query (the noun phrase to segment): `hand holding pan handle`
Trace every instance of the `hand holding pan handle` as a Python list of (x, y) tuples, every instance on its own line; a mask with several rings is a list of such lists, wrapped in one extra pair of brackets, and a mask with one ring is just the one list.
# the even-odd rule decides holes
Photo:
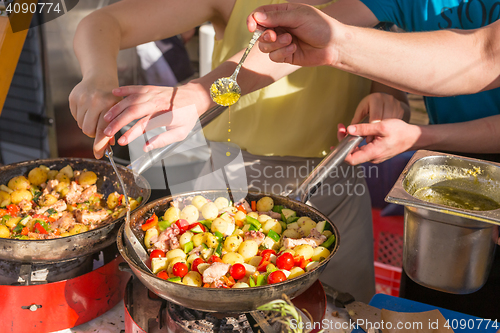
[[(364, 137), (359, 136), (355, 136), (348, 134), (345, 138), (340, 141), (336, 148), (327, 155), (318, 165), (300, 184), (297, 188), (291, 191), (288, 195), (290, 199), (306, 203), (315, 192), (321, 187), (323, 180), (327, 178), (331, 171), (338, 167), (345, 159), (349, 153), (363, 141)], [(368, 122), (368, 116), (367, 116), (359, 123), (364, 123)]]

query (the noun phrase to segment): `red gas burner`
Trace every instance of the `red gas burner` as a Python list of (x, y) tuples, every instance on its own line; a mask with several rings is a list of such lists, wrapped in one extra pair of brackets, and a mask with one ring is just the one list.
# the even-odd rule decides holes
[[(137, 279), (132, 278), (127, 285), (124, 299), (125, 315), (125, 333), (184, 333), (188, 332), (205, 333), (213, 332), (218, 333), (246, 333), (257, 332), (258, 328), (252, 316), (246, 313), (236, 314), (232, 313), (226, 314), (203, 312), (182, 307), (161, 299), (150, 291)], [(327, 304), (326, 295), (320, 282), (316, 281), (308, 290), (292, 300), (295, 306), (300, 309), (306, 309), (311, 315), (314, 322), (321, 322), (324, 318)]]
[[(42, 267), (31, 264), (24, 265), (20, 263), (1, 262), (0, 295), (0, 316), (2, 332), (16, 332), (45, 333), (74, 327), (96, 318), (116, 305), (122, 298), (127, 281), (130, 277), (130, 273), (119, 271), (118, 266), (123, 260), (118, 254), (115, 244), (95, 255), (91, 255), (87, 258), (79, 258), (69, 261), (50, 263), (44, 263)], [(82, 274), (82, 267), (87, 267), (87, 272)], [(17, 277), (17, 281), (13, 282), (13, 276)], [(101, 266), (94, 270), (92, 266)]]

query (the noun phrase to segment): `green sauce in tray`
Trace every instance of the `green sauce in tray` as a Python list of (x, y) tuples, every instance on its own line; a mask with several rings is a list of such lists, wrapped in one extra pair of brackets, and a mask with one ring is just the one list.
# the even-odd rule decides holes
[(494, 210), (500, 208), (500, 204), (492, 199), (484, 195), (460, 189), (439, 185), (421, 188), (416, 191), (413, 196), (424, 201), (456, 208), (469, 210), (482, 211)]

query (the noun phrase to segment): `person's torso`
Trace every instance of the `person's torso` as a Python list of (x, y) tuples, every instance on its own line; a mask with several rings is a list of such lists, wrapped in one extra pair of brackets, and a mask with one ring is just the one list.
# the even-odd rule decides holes
[[(369, 80), (329, 67), (317, 67), (313, 68), (302, 68), (267, 87), (242, 97), (237, 103), (230, 108), (231, 125), (230, 140), (254, 155), (264, 155), (314, 157), (324, 156), (336, 142), (337, 123), (349, 124), (360, 100), (369, 93), (371, 84)], [(287, 2), (283, 0), (237, 0), (226, 28), (223, 40), (216, 40), (211, 64), (215, 67), (246, 47), (252, 35), (248, 31), (245, 18), (256, 8), (263, 5)], [(229, 115), (227, 111), (207, 126), (204, 132), (208, 139), (215, 141), (227, 141)]]
[[(500, 0), (362, 0), (375, 15), (379, 21), (393, 23), (408, 32), (431, 31), (446, 29), (475, 29), (489, 24), (500, 18)], [(431, 124), (454, 123), (468, 121), (494, 115), (500, 114), (500, 88), (476, 94), (450, 97), (424, 97)], [(470, 67), (479, 66), (476, 60), (471, 60)], [(456, 75), (461, 75), (457, 70)]]

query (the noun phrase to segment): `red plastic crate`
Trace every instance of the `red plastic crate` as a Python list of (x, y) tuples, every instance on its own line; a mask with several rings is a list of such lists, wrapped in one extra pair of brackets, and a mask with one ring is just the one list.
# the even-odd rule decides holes
[(403, 216), (380, 216), (380, 209), (372, 209), (373, 220), (374, 242), (374, 262), (375, 270), (376, 292), (395, 296), (399, 296), (400, 281), (402, 269), (403, 244), (404, 222)]
[(396, 267), (378, 262), (374, 262), (375, 270), (376, 293), (381, 293), (394, 296), (399, 296), (400, 284), (402, 269), (401, 267)]

